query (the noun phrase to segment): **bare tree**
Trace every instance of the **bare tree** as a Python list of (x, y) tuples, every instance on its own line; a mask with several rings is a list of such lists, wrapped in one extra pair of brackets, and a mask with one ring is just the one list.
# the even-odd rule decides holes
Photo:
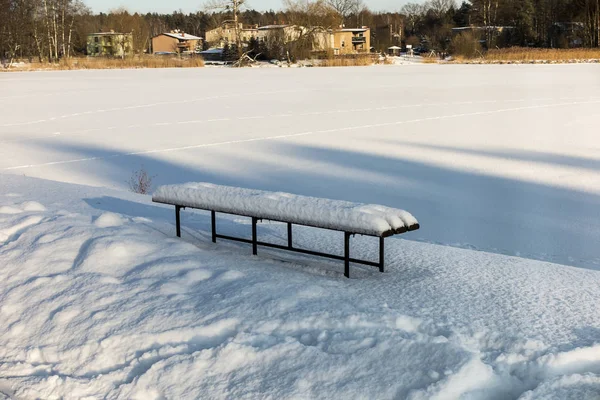
[(235, 36), (236, 44), (236, 50), (238, 54), (238, 58), (242, 56), (242, 43), (240, 26), (239, 21), (239, 14), (244, 5), (246, 0), (210, 0), (205, 4), (205, 9), (213, 13), (218, 12), (224, 12), (228, 13), (231, 12), (234, 23)]
[(338, 24), (338, 12), (325, 0), (308, 1), (302, 0), (284, 0), (284, 7), (290, 24), (306, 27), (333, 28)]
[[(125, 53), (130, 53), (132, 49), (136, 53), (142, 53), (149, 48), (149, 38), (151, 34), (148, 24), (144, 18), (138, 14), (130, 14), (127, 9), (123, 7), (110, 11), (105, 23), (104, 29), (111, 29), (124, 35), (119, 36), (119, 43)], [(132, 44), (127, 34), (130, 33), (132, 38)], [(134, 49), (129, 48), (132, 45)]]
[[(55, 61), (61, 57), (70, 57), (72, 50), (73, 27), (77, 16), (89, 11), (81, 0), (41, 0), (36, 13), (42, 20), (48, 47), (48, 61)], [(38, 48), (43, 48), (38, 40), (41, 40), (36, 30), (36, 41), (38, 41)]]
[(456, 3), (455, 0), (430, 0), (427, 4), (429, 9), (438, 19), (442, 19), (449, 10), (456, 7)]
[(284, 3), (286, 13), (291, 24), (296, 26), (298, 34), (292, 42), (287, 45), (294, 58), (304, 58), (310, 55), (310, 52), (314, 49), (326, 50), (328, 44), (326, 38), (327, 31), (336, 27), (339, 23), (339, 14), (329, 4), (326, 0), (305, 1), (303, 0), (285, 0)]
[(475, 11), (481, 22), (485, 28), (485, 36), (488, 46), (491, 46), (494, 42), (494, 31), (493, 27), (497, 25), (498, 18), (498, 14), (501, 4), (500, 0), (472, 0), (474, 13)]
[(410, 28), (411, 33), (415, 34), (414, 33), (417, 29), (419, 25), (423, 20), (427, 11), (427, 5), (423, 4), (415, 3), (408, 3), (401, 8), (401, 13), (405, 15)]
[(339, 15), (342, 23), (344, 23), (348, 17), (352, 14), (357, 14), (361, 10), (362, 6), (362, 0), (326, 0), (327, 4), (335, 10)]

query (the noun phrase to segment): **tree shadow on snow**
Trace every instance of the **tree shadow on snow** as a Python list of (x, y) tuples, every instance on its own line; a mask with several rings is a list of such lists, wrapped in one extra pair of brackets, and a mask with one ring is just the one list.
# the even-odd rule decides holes
[[(137, 154), (133, 155), (103, 148), (45, 141), (42, 146), (82, 158), (97, 158), (81, 164), (81, 169), (89, 168), (91, 173), (111, 182), (125, 182), (132, 171), (143, 165), (155, 178), (154, 184), (170, 184), (194, 181), (205, 181), (221, 184), (380, 204), (407, 209), (420, 220), (421, 230), (403, 235), (404, 238), (549, 261), (593, 269), (600, 269), (600, 249), (596, 246), (600, 238), (600, 212), (600, 197), (593, 194), (528, 182), (441, 167), (402, 158), (401, 152), (392, 148), (388, 155), (321, 147), (285, 141), (250, 142), (239, 145), (181, 150), (199, 156), (197, 165), (188, 165), (175, 159), (160, 158), (160, 153)], [(164, 218), (171, 210), (160, 208), (150, 208), (113, 199), (89, 205), (99, 207), (108, 202), (106, 208), (124, 210), (134, 216), (159, 215)], [(531, 155), (523, 153), (515, 155), (529, 161), (582, 166), (595, 169), (599, 166), (594, 160), (539, 154)], [(468, 149), (457, 149), (466, 153), (490, 157), (507, 156), (493, 152)], [(69, 163), (64, 168), (73, 168)]]

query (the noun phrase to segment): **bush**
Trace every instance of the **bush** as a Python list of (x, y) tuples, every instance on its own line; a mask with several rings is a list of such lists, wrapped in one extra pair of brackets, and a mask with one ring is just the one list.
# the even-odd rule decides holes
[(152, 185), (153, 179), (157, 176), (150, 176), (142, 164), (140, 169), (133, 172), (128, 182), (129, 187), (132, 192), (140, 194), (149, 194), (152, 189)]
[(450, 47), (451, 49), (451, 53), (455, 56), (460, 56), (468, 58), (474, 58), (482, 55), (482, 47), (479, 38), (474, 37), (472, 33), (468, 32), (464, 32), (457, 35), (452, 39)]

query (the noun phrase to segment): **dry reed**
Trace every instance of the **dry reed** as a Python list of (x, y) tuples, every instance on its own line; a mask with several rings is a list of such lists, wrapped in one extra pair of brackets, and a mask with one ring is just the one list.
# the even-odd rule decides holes
[(373, 65), (375, 61), (373, 57), (369, 54), (358, 54), (360, 55), (346, 56), (339, 56), (329, 57), (325, 59), (321, 60), (315, 65), (322, 67), (337, 67), (360, 66), (368, 66)]
[(591, 49), (587, 48), (565, 49), (548, 49), (534, 48), (512, 47), (513, 48), (495, 49), (489, 50), (481, 56), (468, 58), (460, 56), (455, 56), (454, 61), (460, 63), (562, 63), (593, 62), (600, 62), (600, 48)]
[(439, 63), (439, 59), (436, 57), (422, 57), (422, 63), (427, 64), (435, 64)]
[(159, 56), (146, 55), (140, 56), (122, 58), (92, 57), (81, 57), (65, 58), (56, 63), (29, 63), (22, 67), (8, 69), (14, 71), (51, 70), (72, 70), (95, 69), (126, 69), (149, 68), (195, 68), (204, 66), (204, 60), (198, 56), (186, 56), (182, 57), (174, 56)]

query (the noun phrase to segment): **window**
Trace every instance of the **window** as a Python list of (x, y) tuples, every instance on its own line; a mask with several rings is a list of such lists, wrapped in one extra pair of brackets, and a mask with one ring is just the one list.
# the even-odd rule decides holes
[(95, 36), (97, 37), (94, 37), (94, 41), (95, 43), (99, 43), (99, 37)]

